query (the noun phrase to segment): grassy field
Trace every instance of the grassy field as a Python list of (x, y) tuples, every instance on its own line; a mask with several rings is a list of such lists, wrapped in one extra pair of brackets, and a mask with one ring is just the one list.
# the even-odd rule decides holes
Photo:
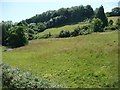
[(75, 37), (65, 38), (55, 38), (45, 39), (35, 40), (31, 41), (29, 45), (22, 47), (14, 49), (11, 51), (7, 52), (3, 52), (3, 62), (4, 62), (11, 65), (12, 67), (16, 67), (21, 69), (24, 70), (32, 72), (36, 75), (44, 78), (51, 81), (64, 87), (71, 87), (75, 88), (77, 87), (84, 88), (88, 88), (109, 87), (117, 87), (117, 83), (118, 79), (117, 75), (118, 71), (118, 32), (116, 31), (110, 31), (112, 32), (94, 33), (92, 34)]
[(111, 20), (113, 20), (114, 23), (112, 24), (116, 24), (117, 19), (120, 18), (120, 16), (111, 16), (113, 17), (108, 17), (108, 21)]
[(87, 23), (77, 23), (79, 24), (67, 25), (59, 27), (46, 29), (45, 31), (38, 34), (36, 35), (41, 36), (42, 36), (46, 34), (49, 34), (49, 32), (53, 35), (59, 34), (61, 30), (62, 32), (62, 30), (73, 31), (76, 27), (80, 26), (87, 25)]

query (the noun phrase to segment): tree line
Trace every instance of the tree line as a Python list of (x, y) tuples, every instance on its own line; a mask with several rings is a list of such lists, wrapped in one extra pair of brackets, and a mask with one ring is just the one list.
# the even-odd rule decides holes
[(111, 12), (107, 12), (106, 14), (108, 17), (113, 16), (120, 16), (120, 7), (116, 7), (112, 9)]
[(67, 24), (71, 23), (84, 21), (84, 20), (88, 18), (89, 19), (93, 17), (94, 13), (93, 8), (89, 5), (85, 5), (87, 6), (80, 5), (82, 6), (76, 6), (69, 8), (61, 8), (57, 10), (50, 10), (46, 12), (44, 12), (41, 14), (34, 16), (31, 18), (24, 20), (23, 19), (23, 23), (24, 21), (28, 23), (28, 24), (31, 23), (37, 23), (41, 22), (45, 24), (46, 24), (46, 26), (47, 28), (54, 27)]

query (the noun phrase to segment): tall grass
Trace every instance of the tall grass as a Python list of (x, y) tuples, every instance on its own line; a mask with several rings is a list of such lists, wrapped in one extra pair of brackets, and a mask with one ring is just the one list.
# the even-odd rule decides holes
[(85, 88), (90, 88), (111, 87), (117, 87), (118, 75), (118, 33), (117, 31), (113, 31), (111, 32), (95, 33), (88, 35), (74, 37), (68, 38), (54, 38), (35, 40), (31, 41), (29, 45), (23, 47), (17, 48), (9, 52), (3, 52), (3, 62), (10, 64), (13, 67), (17, 67), (27, 71), (29, 71), (37, 75), (38, 76), (54, 82), (63, 86), (64, 87), (69, 87), (78, 88), (76, 87)]

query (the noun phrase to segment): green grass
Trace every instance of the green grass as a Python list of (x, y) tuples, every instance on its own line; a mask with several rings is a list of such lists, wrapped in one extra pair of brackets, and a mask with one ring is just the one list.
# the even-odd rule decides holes
[(42, 36), (46, 34), (49, 34), (49, 31), (52, 35), (56, 35), (60, 33), (60, 31), (64, 30), (69, 31), (73, 31), (76, 27), (85, 25), (89, 25), (86, 23), (77, 23), (79, 24), (67, 25), (59, 27), (46, 29), (46, 30), (36, 35), (41, 36)]
[(67, 38), (54, 38), (35, 40), (31, 41), (29, 45), (23, 47), (17, 48), (12, 51), (8, 52), (3, 52), (3, 62), (9, 64), (13, 67), (15, 67), (19, 68), (23, 70), (29, 71), (35, 74), (40, 77), (44, 78), (50, 81), (63, 86), (64, 87), (70, 87), (77, 88), (75, 87), (85, 88), (89, 88), (110, 87), (117, 87), (117, 83), (118, 79), (117, 75), (118, 71), (118, 33), (117, 31), (113, 31), (111, 32), (95, 33), (87, 35), (80, 36)]
[(111, 16), (113, 17), (108, 17), (108, 21), (113, 20), (114, 23), (113, 24), (115, 25), (118, 18), (120, 18), (120, 16)]

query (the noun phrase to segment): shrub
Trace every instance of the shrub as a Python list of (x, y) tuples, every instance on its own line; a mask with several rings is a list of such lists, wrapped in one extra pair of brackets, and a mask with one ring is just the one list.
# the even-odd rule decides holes
[(37, 26), (38, 24), (38, 32), (43, 32), (46, 28), (46, 24), (42, 23), (38, 23)]
[(26, 45), (27, 43), (28, 45), (28, 34), (25, 29), (25, 28), (21, 26), (18, 26), (10, 28), (9, 32), (10, 30), (8, 40), (8, 46), (9, 46), (13, 48), (14, 48)]
[(29, 28), (27, 29), (28, 35), (28, 40), (30, 40), (34, 39), (34, 37), (35, 31), (33, 29)]
[(116, 26), (117, 24), (119, 28), (120, 26), (120, 18), (118, 18), (116, 24)]
[(34, 88), (48, 88), (56, 86), (57, 85), (51, 86), (48, 81), (41, 78), (39, 78), (35, 76), (29, 72), (25, 72), (18, 69), (14, 69), (9, 66), (5, 64), (1, 64), (0, 67), (2, 67), (2, 80), (3, 90), (17, 90), (21, 88), (25, 88), (25, 90), (37, 90)]
[(67, 31), (62, 30), (59, 35), (59, 37), (63, 38), (64, 37), (70, 37), (70, 33), (71, 32)]
[(118, 28), (118, 26), (116, 25), (110, 25), (112, 26), (105, 27), (104, 30), (117, 30)]
[(79, 28), (81, 29), (88, 30), (90, 26), (91, 25), (85, 25), (81, 27)]
[(78, 28), (75, 28), (73, 32), (71, 32), (71, 36), (78, 36), (80, 31), (80, 27), (76, 27)]
[(113, 25), (113, 20), (110, 20), (109, 23), (109, 25)]
[(79, 33), (79, 35), (86, 35), (91, 33), (89, 29), (87, 30), (81, 30)]
[(91, 29), (95, 32), (103, 32), (102, 24), (103, 24), (101, 20), (98, 18), (94, 18), (92, 21), (91, 25)]
[(89, 28), (90, 28), (90, 25), (85, 25), (81, 27), (77, 26), (79, 27), (75, 28), (73, 32), (71, 32), (71, 36), (86, 35), (91, 33), (91, 32)]

